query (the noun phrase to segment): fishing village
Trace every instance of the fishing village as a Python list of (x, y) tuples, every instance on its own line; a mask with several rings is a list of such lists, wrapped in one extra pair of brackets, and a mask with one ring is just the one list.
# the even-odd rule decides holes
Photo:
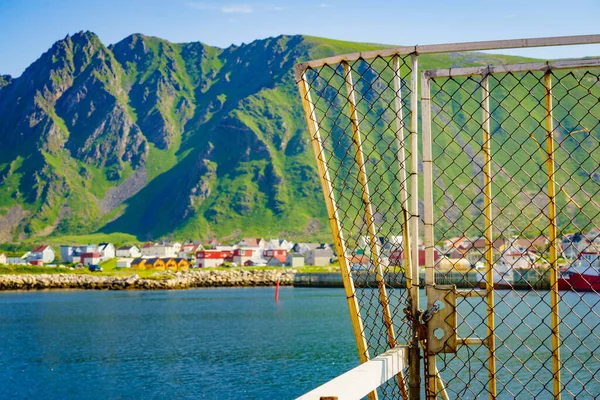
[[(320, 243), (295, 243), (281, 239), (244, 238), (233, 244), (223, 244), (216, 240), (203, 244), (199, 242), (149, 242), (115, 247), (113, 243), (78, 245), (60, 245), (57, 253), (51, 245), (40, 244), (25, 253), (11, 252), (0, 252), (0, 290), (60, 288), (129, 289), (206, 287), (215, 286), (270, 286), (280, 280), (281, 284), (309, 287), (342, 287), (343, 283), (339, 271), (339, 261), (332, 244)], [(494, 282), (497, 287), (520, 289), (549, 290), (549, 284), (547, 255), (550, 243), (546, 237), (540, 236), (533, 239), (494, 239)], [(436, 247), (435, 256), (436, 280), (443, 284), (454, 284), (462, 288), (477, 287), (484, 281), (485, 239), (481, 237), (469, 238), (455, 237)], [(600, 231), (592, 230), (586, 233), (567, 234), (562, 237), (560, 243), (561, 290), (597, 290), (600, 282)], [(378, 237), (385, 277), (387, 284), (398, 287), (406, 287), (402, 236)], [(368, 238), (361, 237), (361, 245), (347, 254), (353, 274), (373, 271)], [(160, 284), (161, 280), (173, 279), (168, 273), (185, 272), (202, 271), (201, 278), (196, 281)], [(76, 279), (61, 284), (53, 282), (52, 273), (67, 274), (71, 271), (77, 271), (82, 284)], [(18, 284), (17, 271), (21, 274), (45, 274), (43, 284), (32, 276), (29, 284)], [(131, 277), (123, 277), (132, 270), (133, 281), (141, 279), (137, 273), (143, 270), (145, 278), (154, 274), (153, 284), (143, 280), (134, 285)], [(104, 271), (103, 279), (92, 280), (97, 283), (104, 282), (90, 287), (88, 275)], [(419, 263), (424, 267), (425, 251), (422, 244), (419, 249)], [(361, 284), (376, 287), (376, 277), (372, 276)], [(110, 275), (120, 277), (124, 283), (111, 284)], [(273, 276), (263, 273), (267, 267), (275, 267)], [(253, 279), (238, 279), (241, 271), (248, 277), (254, 272)], [(215, 269), (214, 275), (218, 278), (211, 281), (210, 269)], [(285, 269), (283, 280), (278, 269)], [(420, 273), (424, 278), (425, 271), (422, 266)]]
[(600, 5), (590, 1), (466, 2), (307, 1), (301, 2), (230, 1), (6, 0), (0, 3), (0, 383), (0, 399), (148, 399), (445, 400), (600, 399), (600, 36), (596, 31)]

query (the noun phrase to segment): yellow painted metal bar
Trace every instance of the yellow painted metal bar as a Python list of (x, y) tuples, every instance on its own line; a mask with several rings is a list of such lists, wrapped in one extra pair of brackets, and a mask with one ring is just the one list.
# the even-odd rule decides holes
[(412, 239), (411, 243), (413, 251), (412, 258), (412, 276), (414, 285), (412, 296), (414, 300), (418, 309), (419, 295), (419, 258), (418, 254), (419, 244), (419, 207), (418, 194), (419, 190), (418, 171), (418, 156), (419, 152), (418, 139), (418, 108), (419, 104), (418, 93), (418, 56), (415, 52), (411, 57), (411, 105), (410, 103), (411, 115), (410, 133), (411, 139), (411, 216), (410, 231), (412, 235)]
[[(411, 173), (410, 177), (411, 191), (411, 201), (410, 232), (411, 236), (407, 234), (410, 238), (411, 261), (410, 265), (411, 271), (411, 287), (408, 289), (410, 293), (412, 304), (412, 315), (418, 319), (419, 304), (420, 300), (419, 289), (419, 258), (418, 254), (419, 244), (419, 237), (418, 233), (419, 227), (418, 176), (418, 108), (419, 104), (418, 97), (418, 55), (414, 53), (410, 56), (411, 62), (411, 77), (410, 86), (411, 90), (410, 105), (411, 114), (410, 125), (411, 153)], [(415, 336), (412, 346), (414, 347), (418, 346), (418, 332), (412, 332)], [(418, 347), (413, 353), (413, 358), (420, 358)], [(421, 385), (420, 374), (420, 364), (419, 366), (419, 378), (416, 384)], [(418, 398), (420, 398), (420, 387), (419, 389)], [(417, 325), (413, 329), (418, 330)]]
[(488, 339), (486, 338), (470, 337), (464, 338), (460, 338), (460, 336), (457, 340), (458, 344), (463, 345), (475, 346), (479, 346), (483, 345), (488, 346)]
[[(321, 183), (335, 246), (339, 261), (347, 302), (349, 309), (354, 334), (361, 364), (369, 361), (369, 355), (366, 338), (364, 334), (364, 326), (360, 314), (353, 280), (350, 272), (348, 254), (341, 226), (331, 180), (329, 173), (318, 121), (314, 105), (311, 98), (309, 86), (305, 72), (298, 82), (298, 86), (314, 153)], [(368, 395), (369, 400), (377, 400), (377, 394), (375, 390)]]
[(553, 109), (552, 94), (552, 74), (549, 69), (544, 76), (546, 116), (545, 120), (547, 151), (548, 185), (548, 194), (549, 202), (548, 206), (550, 251), (549, 258), (550, 265), (551, 307), (552, 351), (554, 399), (559, 400), (561, 396), (560, 367), (559, 307), (558, 280), (558, 266), (557, 262), (558, 254), (557, 231), (556, 204), (555, 166)]
[[(398, 150), (399, 176), (400, 186), (399, 193), (402, 215), (403, 248), (405, 259), (404, 272), (411, 302), (411, 312), (414, 317), (418, 308), (418, 285), (413, 288), (413, 274), (411, 258), (412, 254), (410, 242), (410, 236), (408, 212), (408, 206), (406, 162), (403, 112), (402, 99), (402, 86), (400, 64), (400, 57), (396, 56), (393, 58), (396, 124), (396, 139)], [(409, 389), (407, 393), (402, 393), (403, 397), (415, 400), (420, 399), (420, 377), (419, 348), (417, 327), (413, 326), (413, 338), (410, 344), (409, 357)], [(416, 288), (417, 295), (416, 299), (412, 296)]]
[(407, 283), (407, 288), (409, 292), (412, 287), (411, 248), (410, 250), (410, 231), (408, 227), (408, 198), (406, 185), (407, 185), (406, 159), (405, 150), (404, 123), (402, 105), (402, 88), (400, 66), (400, 57), (396, 55), (393, 59), (394, 79), (395, 101), (395, 106), (396, 142), (398, 149), (397, 155), (399, 167), (399, 194), (402, 212), (403, 236), (403, 247), (405, 258), (405, 272)]
[[(421, 82), (422, 131), (423, 143), (423, 167), (424, 189), (424, 234), (425, 256), (425, 284), (427, 288), (435, 286), (434, 255), (433, 209), (433, 159), (432, 154), (431, 121), (430, 80), (424, 75)], [(435, 354), (429, 354), (425, 348), (428, 365), (426, 373), (426, 392), (427, 398), (436, 398), (438, 391), (438, 383), (436, 378), (438, 374)], [(433, 306), (433, 302), (428, 295), (428, 309)]]
[(600, 34), (594, 35), (568, 36), (558, 37), (536, 38), (471, 42), (396, 47), (377, 50), (339, 55), (311, 61), (299, 64), (301, 69), (312, 68), (317, 68), (322, 66), (354, 61), (361, 59), (366, 60), (373, 59), (379, 57), (389, 57), (395, 55), (424, 54), (433, 54), (457, 52), (493, 50), (516, 48), (524, 48), (554, 46), (565, 46), (583, 44), (595, 44), (600, 43)]
[[(353, 132), (353, 141), (356, 153), (355, 157), (357, 165), (366, 219), (370, 244), (371, 256), (374, 266), (379, 295), (379, 299), (383, 315), (383, 321), (387, 332), (389, 348), (393, 348), (397, 345), (391, 313), (389, 307), (389, 302), (385, 285), (385, 279), (381, 262), (381, 255), (379, 242), (369, 190), (366, 168), (356, 105), (355, 87), (350, 66), (346, 63), (342, 63), (345, 77), (350, 119)], [(398, 376), (398, 384), (404, 396), (406, 396), (405, 385), (405, 381), (402, 372)]]
[(497, 394), (496, 381), (495, 331), (494, 299), (493, 280), (493, 230), (492, 197), (491, 143), (490, 128), (490, 107), (489, 74), (484, 74), (481, 82), (482, 90), (482, 108), (483, 116), (482, 120), (483, 140), (482, 144), (484, 160), (484, 199), (485, 239), (486, 283), (487, 323), (487, 337), (486, 344), (488, 348), (488, 387), (490, 399), (495, 399)]
[(351, 69), (347, 63), (342, 63), (346, 82), (348, 104), (350, 117), (353, 133), (353, 141), (356, 153), (355, 157), (357, 165), (362, 194), (362, 198), (365, 209), (365, 217), (367, 224), (370, 246), (371, 256), (376, 274), (376, 278), (378, 285), (380, 301), (382, 308), (388, 339), (388, 345), (392, 348), (396, 346), (396, 342), (386, 289), (381, 261), (380, 246), (379, 246), (372, 205), (370, 198), (367, 175), (357, 111), (356, 107), (355, 90)]
[[(427, 76), (423, 74), (421, 82), (421, 90), (422, 94), (421, 103), (421, 110), (423, 145), (424, 208), (424, 234), (425, 256), (425, 281), (426, 289), (435, 286), (434, 252), (433, 203), (433, 161), (432, 148), (431, 119), (430, 82)], [(449, 399), (445, 386), (437, 368), (436, 360), (436, 355), (428, 353), (426, 346), (423, 346), (428, 361), (426, 375), (426, 398), (435, 398), (439, 395), (444, 400)], [(428, 295), (428, 310), (433, 306), (434, 301)]]

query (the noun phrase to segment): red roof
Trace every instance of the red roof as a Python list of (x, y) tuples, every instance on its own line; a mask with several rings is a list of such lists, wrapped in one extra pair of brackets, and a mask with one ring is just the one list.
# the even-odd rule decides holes
[(259, 247), (259, 244), (262, 239), (263, 238), (243, 238), (243, 240), (246, 244), (246, 246), (251, 247)]
[(236, 249), (235, 249), (233, 253), (236, 256), (252, 256), (252, 250), (251, 250), (240, 248)]
[(363, 255), (355, 255), (350, 258), (350, 263), (355, 264), (365, 264), (369, 262), (369, 258), (367, 256)]
[(81, 254), (81, 258), (100, 258), (103, 256), (98, 252), (91, 252), (89, 253), (85, 253)]
[(153, 244), (155, 243), (149, 242), (147, 243), (146, 243), (141, 247), (144, 248), (148, 248), (156, 246)]
[(181, 246), (181, 251), (188, 253), (192, 253), (196, 252), (199, 246), (199, 244), (185, 244)]
[(270, 249), (272, 250), (267, 250), (263, 251), (263, 257), (270, 260), (270, 259), (274, 258), (283, 263), (286, 262), (287, 252), (288, 254), (287, 250), (281, 249)]
[(50, 246), (43, 244), (35, 247), (31, 252), (42, 252), (47, 248)]
[(230, 252), (214, 250), (203, 250), (205, 251), (200, 251), (196, 253), (196, 257), (198, 258), (205, 259), (223, 259), (228, 256)]

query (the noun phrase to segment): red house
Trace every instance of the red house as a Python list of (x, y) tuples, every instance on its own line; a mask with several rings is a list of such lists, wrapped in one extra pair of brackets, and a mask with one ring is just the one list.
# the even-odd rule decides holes
[(196, 251), (196, 268), (202, 268), (215, 267), (220, 265), (224, 263), (226, 259), (232, 256), (232, 252), (228, 251), (212, 250), (205, 250), (201, 251)]
[[(389, 258), (390, 264), (396, 266), (400, 265), (404, 265), (405, 258), (404, 251), (400, 250), (393, 250)], [(425, 250), (421, 248), (418, 252), (418, 260), (419, 266), (425, 266)], [(434, 249), (434, 261), (436, 261), (439, 257), (438, 251)]]
[(100, 263), (102, 259), (102, 255), (98, 252), (91, 252), (87, 253), (82, 253), (81, 256), (81, 263), (84, 265), (88, 266), (91, 264), (98, 264)]
[(271, 249), (263, 251), (263, 258), (267, 261), (268, 265), (276, 266), (280, 266), (286, 262), (287, 255), (288, 251), (283, 249)]
[(233, 262), (235, 263), (239, 266), (245, 265), (245, 263), (253, 258), (253, 250), (251, 249), (239, 248), (234, 250), (233, 255)]

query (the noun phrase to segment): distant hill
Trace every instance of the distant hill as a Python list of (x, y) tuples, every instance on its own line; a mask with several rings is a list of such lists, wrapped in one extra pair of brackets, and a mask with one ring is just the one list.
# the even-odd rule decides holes
[[(136, 33), (113, 45), (105, 46), (93, 32), (80, 32), (57, 42), (17, 78), (0, 75), (0, 243), (32, 237), (120, 232), (135, 235), (140, 240), (163, 237), (188, 238), (235, 238), (241, 234), (321, 239), (329, 238), (327, 218), (292, 69), (297, 62), (341, 53), (376, 49), (381, 45), (352, 43), (302, 36), (280, 36), (222, 49), (198, 42), (178, 44)], [(421, 58), (421, 68), (520, 61), (517, 57), (482, 55), (465, 57), (440, 55)]]

